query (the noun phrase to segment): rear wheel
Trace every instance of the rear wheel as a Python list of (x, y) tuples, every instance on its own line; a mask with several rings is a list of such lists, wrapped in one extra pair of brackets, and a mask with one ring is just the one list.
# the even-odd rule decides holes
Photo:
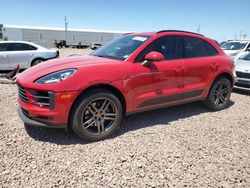
[(91, 91), (84, 95), (77, 101), (73, 110), (71, 124), (73, 131), (79, 136), (83, 139), (87, 141), (96, 141), (104, 139), (108, 137), (119, 127), (122, 117), (122, 107), (121, 103), (117, 97), (112, 93), (106, 90), (101, 89), (97, 89)]
[(230, 98), (232, 87), (231, 83), (230, 82), (227, 78), (223, 77), (220, 77), (214, 82), (211, 88), (208, 96), (205, 102), (205, 105), (210, 109), (216, 111), (224, 109), (228, 104)]
[(44, 61), (43, 59), (37, 59), (33, 60), (33, 61), (31, 65), (32, 66), (34, 66)]

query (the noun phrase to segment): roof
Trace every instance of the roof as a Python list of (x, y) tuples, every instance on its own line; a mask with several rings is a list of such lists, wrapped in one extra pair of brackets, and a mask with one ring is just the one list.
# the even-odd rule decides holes
[[(22, 29), (26, 29), (43, 30), (48, 30), (61, 31), (65, 31), (65, 28), (55, 27), (46, 27), (34, 26), (30, 26), (14, 25), (5, 25), (4, 23), (3, 27), (5, 28)], [(88, 29), (78, 29), (68, 28), (67, 31), (84, 32), (91, 32), (108, 33), (116, 33), (121, 34), (128, 33), (131, 31), (124, 31), (108, 30), (104, 30)]]
[(44, 48), (44, 47), (39, 45), (32, 42), (24, 41), (0, 41), (0, 44), (5, 43), (18, 43), (29, 44), (35, 46), (39, 48)]

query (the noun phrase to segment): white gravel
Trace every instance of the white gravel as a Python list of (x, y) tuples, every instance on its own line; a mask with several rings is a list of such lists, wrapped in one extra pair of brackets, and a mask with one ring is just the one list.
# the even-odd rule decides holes
[(203, 108), (197, 103), (188, 104), (175, 107), (137, 114), (126, 117), (122, 123), (122, 127), (113, 138), (94, 143), (85, 143), (73, 134), (60, 130), (36, 128), (29, 129), (27, 134), (22, 122), (17, 115), (16, 85), (0, 85), (0, 187), (250, 187), (250, 95), (246, 93), (233, 93), (231, 99), (231, 105), (225, 110), (217, 112), (211, 112)]

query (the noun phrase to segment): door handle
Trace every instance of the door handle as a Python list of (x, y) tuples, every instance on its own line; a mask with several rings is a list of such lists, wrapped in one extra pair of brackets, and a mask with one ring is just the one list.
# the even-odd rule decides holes
[(9, 56), (4, 54), (3, 57), (5, 57), (5, 58)]

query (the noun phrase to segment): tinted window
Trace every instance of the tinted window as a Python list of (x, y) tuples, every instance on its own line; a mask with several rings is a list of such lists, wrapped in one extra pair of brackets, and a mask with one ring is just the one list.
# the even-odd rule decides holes
[(35, 46), (34, 48), (31, 47), (34, 47), (28, 44), (18, 43), (10, 43), (8, 47), (8, 51), (23, 51), (30, 50), (34, 50)]
[(136, 58), (136, 62), (140, 62), (143, 61), (147, 53), (152, 52), (150, 51), (155, 51), (159, 52), (163, 54), (165, 58), (165, 60), (170, 60), (179, 59), (183, 58), (183, 50), (182, 41), (180, 37), (176, 36), (165, 36), (167, 37), (162, 37), (158, 39), (153, 42), (146, 48), (142, 51), (140, 55)]
[(211, 56), (218, 55), (218, 51), (211, 45), (207, 42), (205, 41), (203, 41), (204, 44), (207, 50), (208, 56)]
[(198, 38), (188, 37), (182, 37), (184, 38), (185, 48), (185, 58), (203, 57), (208, 56), (208, 54), (206, 46), (204, 44), (203, 40), (197, 39)]
[(30, 45), (29, 46), (31, 50), (37, 50), (37, 47)]
[(8, 45), (8, 43), (4, 43), (0, 44), (0, 51), (7, 51)]

